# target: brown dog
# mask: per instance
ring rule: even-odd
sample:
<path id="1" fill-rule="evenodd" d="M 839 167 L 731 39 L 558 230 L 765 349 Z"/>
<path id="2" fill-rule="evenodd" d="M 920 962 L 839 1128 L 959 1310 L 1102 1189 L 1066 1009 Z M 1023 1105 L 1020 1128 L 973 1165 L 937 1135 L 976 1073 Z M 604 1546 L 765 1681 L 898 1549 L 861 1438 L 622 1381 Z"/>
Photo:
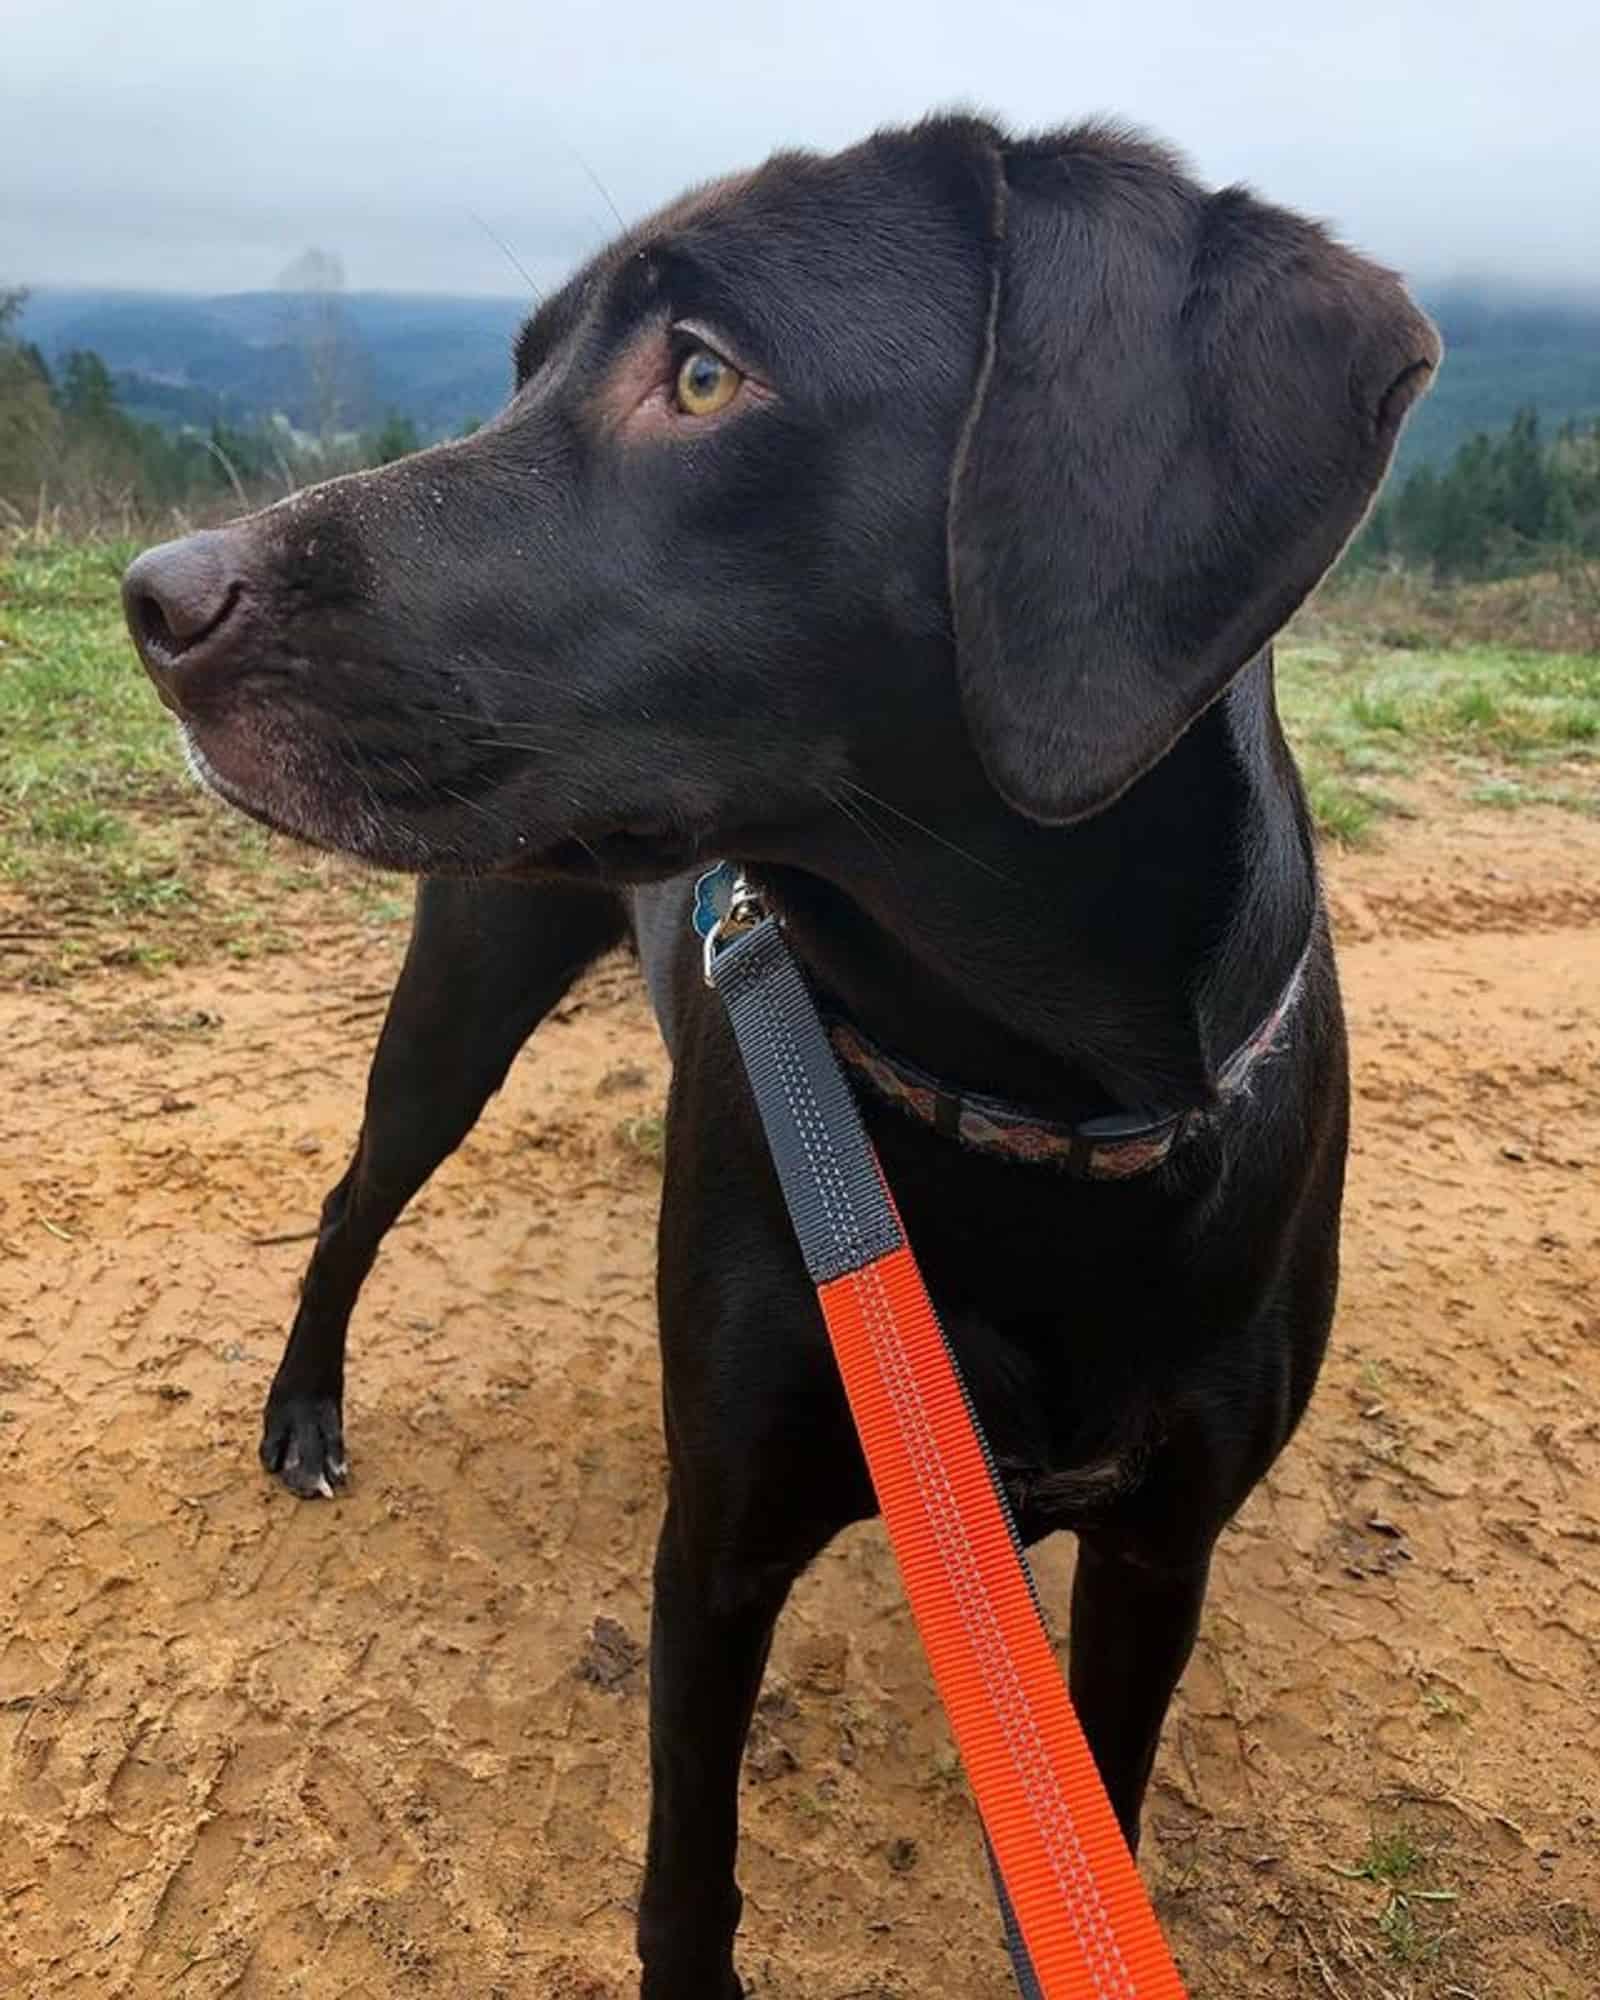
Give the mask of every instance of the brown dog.
<path id="1" fill-rule="evenodd" d="M 1159 148 L 1099 127 L 1019 141 L 974 118 L 941 118 L 826 159 L 794 154 L 681 202 L 620 240 L 538 311 L 519 343 L 514 397 L 481 433 L 141 557 L 125 582 L 131 630 L 208 783 L 268 824 L 424 875 L 411 951 L 379 1046 L 358 1153 L 333 1194 L 265 1422 L 264 1460 L 298 1493 L 330 1492 L 344 1477 L 341 1401 L 346 1320 L 384 1230 L 473 1122 L 526 1037 L 584 965 L 632 929 L 675 1058 L 659 1277 L 671 1489 L 656 1574 L 652 1703 L 655 1794 L 639 1929 L 647 2000 L 734 1996 L 736 1772 L 774 1621 L 797 1572 L 874 1501 L 749 1099 L 687 928 L 688 870 L 721 854 L 746 863 L 857 1053 L 871 1130 L 1028 1536 L 1076 1530 L 1072 1692 L 1131 1840 L 1168 1700 L 1193 1644 L 1215 1537 L 1286 1442 L 1312 1391 L 1334 1305 L 1347 1102 L 1344 1036 L 1304 800 L 1275 715 L 1269 642 L 1361 521 L 1439 345 L 1394 278 L 1244 191 L 1204 192 Z"/>

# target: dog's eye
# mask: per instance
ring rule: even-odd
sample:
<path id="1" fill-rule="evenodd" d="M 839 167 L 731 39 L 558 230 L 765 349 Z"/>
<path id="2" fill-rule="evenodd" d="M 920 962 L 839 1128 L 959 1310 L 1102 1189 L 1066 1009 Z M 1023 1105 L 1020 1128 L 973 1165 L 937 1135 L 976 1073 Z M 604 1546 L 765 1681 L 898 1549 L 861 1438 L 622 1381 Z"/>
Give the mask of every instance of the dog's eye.
<path id="1" fill-rule="evenodd" d="M 684 414 L 696 417 L 706 417 L 717 413 L 726 407 L 737 393 L 743 378 L 733 366 L 709 348 L 696 347 L 685 356 L 678 369 L 675 386 L 675 398 L 678 409 Z"/>

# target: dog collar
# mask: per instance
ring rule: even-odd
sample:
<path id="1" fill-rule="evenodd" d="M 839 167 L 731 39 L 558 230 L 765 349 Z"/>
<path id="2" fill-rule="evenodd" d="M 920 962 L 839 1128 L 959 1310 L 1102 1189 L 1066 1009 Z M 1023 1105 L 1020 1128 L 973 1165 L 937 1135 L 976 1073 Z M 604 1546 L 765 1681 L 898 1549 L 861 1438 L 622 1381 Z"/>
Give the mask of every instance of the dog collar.
<path id="1" fill-rule="evenodd" d="M 1220 1068 L 1216 1105 L 1162 1114 L 1108 1114 L 1073 1123 L 1053 1121 L 992 1095 L 956 1089 L 906 1060 L 886 1052 L 836 1010 L 821 1008 L 829 1039 L 846 1070 L 880 1100 L 970 1149 L 1019 1163 L 1055 1165 L 1082 1179 L 1122 1181 L 1152 1170 L 1165 1161 L 1180 1142 L 1230 1100 L 1244 1094 L 1258 1065 L 1273 1052 L 1302 990 L 1308 946 L 1266 1019 Z M 696 886 L 694 924 L 706 948 L 707 976 L 716 948 L 760 920 L 765 908 L 737 866 L 724 862 L 700 878 Z"/>

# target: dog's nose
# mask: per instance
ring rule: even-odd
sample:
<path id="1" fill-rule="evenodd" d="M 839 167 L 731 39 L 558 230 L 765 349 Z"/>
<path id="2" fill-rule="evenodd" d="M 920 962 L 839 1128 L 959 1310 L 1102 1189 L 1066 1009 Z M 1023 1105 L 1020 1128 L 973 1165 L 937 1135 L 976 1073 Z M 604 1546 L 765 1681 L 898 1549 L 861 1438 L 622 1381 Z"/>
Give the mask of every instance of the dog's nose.
<path id="1" fill-rule="evenodd" d="M 217 654 L 245 587 L 231 538 L 222 531 L 203 531 L 159 546 L 138 557 L 125 572 L 122 587 L 125 618 L 142 660 L 169 706 L 178 702 L 189 672 Z"/>

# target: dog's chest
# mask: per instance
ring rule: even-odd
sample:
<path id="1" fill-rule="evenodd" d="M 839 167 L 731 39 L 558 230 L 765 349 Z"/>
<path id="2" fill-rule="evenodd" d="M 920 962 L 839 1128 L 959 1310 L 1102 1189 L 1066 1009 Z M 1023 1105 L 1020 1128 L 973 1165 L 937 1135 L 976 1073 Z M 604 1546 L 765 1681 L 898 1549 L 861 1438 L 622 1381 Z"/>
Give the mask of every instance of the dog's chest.
<path id="1" fill-rule="evenodd" d="M 1137 1489 L 1150 1453 L 1152 1403 L 1133 1373 L 1097 1340 L 1073 1339 L 1073 1328 L 1049 1317 L 1007 1324 L 982 1313 L 945 1309 L 940 1312 L 976 1414 L 1024 1539 L 1033 1542 L 1055 1531 L 1081 1528 L 1104 1517 Z"/>

